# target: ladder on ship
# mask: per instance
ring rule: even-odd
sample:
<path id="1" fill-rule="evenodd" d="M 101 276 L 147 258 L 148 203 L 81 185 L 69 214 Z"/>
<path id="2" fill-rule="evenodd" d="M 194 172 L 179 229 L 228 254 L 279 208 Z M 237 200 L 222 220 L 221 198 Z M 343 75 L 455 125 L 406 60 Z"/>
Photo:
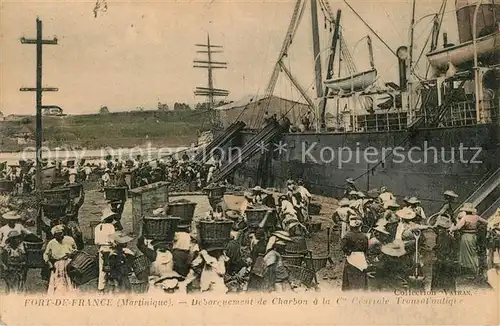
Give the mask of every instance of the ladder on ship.
<path id="1" fill-rule="evenodd" d="M 204 163 L 208 162 L 214 153 L 212 153 L 215 149 L 220 148 L 224 146 L 232 139 L 246 126 L 244 122 L 238 121 L 239 122 L 232 123 L 223 133 L 218 136 L 204 148 L 202 152 L 198 153 L 197 154 L 194 159 L 195 162 Z"/>
<path id="2" fill-rule="evenodd" d="M 281 128 L 277 121 L 272 121 L 262 129 L 262 130 L 249 140 L 241 150 L 236 157 L 233 158 L 221 167 L 215 174 L 213 178 L 213 182 L 218 182 L 223 180 L 230 176 L 236 169 L 251 158 L 260 151 L 263 151 L 265 146 L 269 145 L 272 140 L 279 135 Z"/>
<path id="3" fill-rule="evenodd" d="M 500 167 L 494 171 L 492 173 L 488 173 L 485 178 L 481 181 L 479 186 L 462 204 L 467 203 L 465 202 L 471 203 L 476 207 L 486 202 L 486 198 L 493 196 L 493 199 L 487 201 L 493 201 L 493 203 L 487 206 L 487 208 L 483 211 L 478 212 L 485 217 L 486 219 L 490 210 L 496 210 L 500 202 L 500 197 L 494 198 L 496 195 L 497 197 L 500 190 Z M 461 208 L 459 207 L 454 211 L 457 212 Z"/>

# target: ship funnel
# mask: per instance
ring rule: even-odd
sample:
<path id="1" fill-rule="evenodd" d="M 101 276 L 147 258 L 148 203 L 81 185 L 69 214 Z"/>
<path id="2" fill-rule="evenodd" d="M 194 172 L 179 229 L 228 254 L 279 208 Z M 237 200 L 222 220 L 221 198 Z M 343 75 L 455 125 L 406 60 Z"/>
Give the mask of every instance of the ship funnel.
<path id="1" fill-rule="evenodd" d="M 396 53 L 398 58 L 399 76 L 399 82 L 400 90 L 402 91 L 406 91 L 407 87 L 407 66 L 408 52 L 408 48 L 405 46 L 401 46 L 397 49 Z"/>
<path id="2" fill-rule="evenodd" d="M 495 32 L 497 29 L 497 24 L 500 19 L 500 2 L 497 0 L 482 0 L 478 12 L 476 19 L 476 37 L 485 36 Z M 456 0 L 455 5 L 460 43 L 471 41 L 472 39 L 474 13 L 476 6 L 480 1 L 478 0 Z"/>

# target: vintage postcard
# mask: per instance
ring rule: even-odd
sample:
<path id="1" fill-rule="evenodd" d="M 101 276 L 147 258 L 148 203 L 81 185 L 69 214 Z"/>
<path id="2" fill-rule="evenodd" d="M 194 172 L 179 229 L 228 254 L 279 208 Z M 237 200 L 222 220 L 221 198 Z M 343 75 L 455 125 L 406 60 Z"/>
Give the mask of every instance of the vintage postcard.
<path id="1" fill-rule="evenodd" d="M 499 325 L 500 263 L 500 0 L 147 0 L 0 0 L 0 325 L 430 325 Z"/>

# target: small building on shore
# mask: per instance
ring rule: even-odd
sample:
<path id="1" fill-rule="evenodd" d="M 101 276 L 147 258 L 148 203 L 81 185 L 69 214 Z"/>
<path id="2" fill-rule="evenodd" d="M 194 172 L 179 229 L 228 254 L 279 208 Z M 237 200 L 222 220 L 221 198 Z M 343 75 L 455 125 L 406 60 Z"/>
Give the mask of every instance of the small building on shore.
<path id="1" fill-rule="evenodd" d="M 34 139 L 34 134 L 32 130 L 25 125 L 23 125 L 23 127 L 15 133 L 12 137 L 16 140 L 18 145 L 22 145 L 27 144 L 33 141 Z"/>

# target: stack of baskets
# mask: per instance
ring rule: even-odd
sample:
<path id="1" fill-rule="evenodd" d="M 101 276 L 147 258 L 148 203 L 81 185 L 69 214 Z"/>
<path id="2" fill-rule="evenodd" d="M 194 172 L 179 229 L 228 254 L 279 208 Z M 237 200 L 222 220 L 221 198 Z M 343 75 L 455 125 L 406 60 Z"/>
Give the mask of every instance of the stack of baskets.
<path id="1" fill-rule="evenodd" d="M 69 204 L 69 202 L 62 200 L 57 200 L 51 199 L 53 200 L 43 202 L 42 205 L 43 212 L 44 216 L 50 219 L 55 219 L 63 217 L 66 215 L 66 211 Z"/>
<path id="2" fill-rule="evenodd" d="M 198 235 L 200 243 L 200 247 L 205 249 L 212 248 L 225 248 L 231 237 L 231 232 L 233 224 L 233 221 L 229 220 L 200 220 L 197 225 L 198 231 Z"/>

